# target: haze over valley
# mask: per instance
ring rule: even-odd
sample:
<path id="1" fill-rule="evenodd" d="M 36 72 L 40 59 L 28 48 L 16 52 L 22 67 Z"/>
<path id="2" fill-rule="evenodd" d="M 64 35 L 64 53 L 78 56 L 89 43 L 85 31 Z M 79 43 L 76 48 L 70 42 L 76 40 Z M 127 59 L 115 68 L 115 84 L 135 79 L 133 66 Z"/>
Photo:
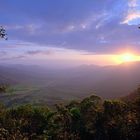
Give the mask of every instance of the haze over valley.
<path id="1" fill-rule="evenodd" d="M 119 65 L 111 66 L 84 65 L 76 66 L 78 67 L 65 68 L 59 69 L 61 68 L 52 68 L 34 65 L 3 65 L 0 66 L 0 83 L 6 83 L 9 85 L 8 89 L 6 93 L 0 93 L 0 101 L 4 103 L 9 106 L 12 105 L 29 103 L 38 104 L 44 104 L 53 105 L 57 103 L 67 102 L 71 100 L 82 99 L 87 96 L 95 94 L 105 99 L 118 98 L 128 95 L 130 93 L 139 86 L 140 81 L 140 77 L 139 73 L 140 69 L 140 62 L 127 62 Z"/>

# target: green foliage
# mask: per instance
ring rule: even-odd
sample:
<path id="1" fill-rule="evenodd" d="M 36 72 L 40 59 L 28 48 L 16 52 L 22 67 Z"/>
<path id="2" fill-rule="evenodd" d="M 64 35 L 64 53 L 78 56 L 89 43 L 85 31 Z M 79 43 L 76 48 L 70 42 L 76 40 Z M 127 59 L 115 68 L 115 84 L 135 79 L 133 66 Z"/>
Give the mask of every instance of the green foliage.
<path id="1" fill-rule="evenodd" d="M 74 107 L 70 109 L 70 111 L 71 115 L 75 118 L 80 118 L 81 115 L 80 110 L 79 108 Z"/>
<path id="2" fill-rule="evenodd" d="M 30 105 L 24 105 L 13 108 L 7 108 L 0 104 L 0 139 L 3 140 L 138 140 L 140 136 L 140 99 L 138 99 L 134 102 L 130 103 L 125 102 L 116 100 L 107 100 L 103 101 L 100 97 L 93 95 L 87 98 L 86 98 L 81 101 L 73 101 L 69 103 L 69 104 L 65 106 L 61 104 L 56 106 L 56 110 L 52 111 L 46 107 L 38 107 Z"/>
<path id="3" fill-rule="evenodd" d="M 0 84 L 0 93 L 4 93 L 8 91 L 7 90 L 9 86 L 6 84 Z"/>

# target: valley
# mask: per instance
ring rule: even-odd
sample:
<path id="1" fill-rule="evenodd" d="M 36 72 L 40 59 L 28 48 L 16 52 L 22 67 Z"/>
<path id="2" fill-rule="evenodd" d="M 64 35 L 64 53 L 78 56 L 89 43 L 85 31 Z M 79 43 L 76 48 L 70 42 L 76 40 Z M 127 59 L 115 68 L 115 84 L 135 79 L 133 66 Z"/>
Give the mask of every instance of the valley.
<path id="1" fill-rule="evenodd" d="M 22 65 L 20 68 L 16 65 L 8 66 L 0 66 L 0 79 L 1 83 L 7 84 L 7 78 L 9 86 L 6 93 L 0 93 L 0 102 L 2 102 L 8 106 L 22 104 L 26 103 L 35 104 L 47 104 L 51 106 L 57 103 L 66 102 L 70 100 L 82 99 L 93 94 L 95 94 L 105 99 L 109 99 L 122 97 L 127 95 L 133 90 L 137 88 L 140 82 L 140 77 L 139 73 L 140 69 L 140 63 L 136 62 L 131 63 L 127 63 L 115 66 L 102 67 L 94 65 L 84 65 L 72 68 L 66 69 L 55 69 L 45 68 L 37 66 L 26 66 Z"/>

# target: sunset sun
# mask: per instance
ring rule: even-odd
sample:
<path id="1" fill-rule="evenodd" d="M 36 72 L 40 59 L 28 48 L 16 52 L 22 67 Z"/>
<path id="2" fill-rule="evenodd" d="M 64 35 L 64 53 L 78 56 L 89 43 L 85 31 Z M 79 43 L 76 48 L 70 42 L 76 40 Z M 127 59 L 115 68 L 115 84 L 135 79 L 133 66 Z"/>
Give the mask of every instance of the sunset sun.
<path id="1" fill-rule="evenodd" d="M 136 60 L 136 56 L 135 55 L 130 53 L 127 53 L 122 55 L 121 56 L 122 63 L 123 62 L 135 61 Z"/>
<path id="2" fill-rule="evenodd" d="M 126 52 L 128 53 L 125 53 L 115 56 L 114 60 L 115 59 L 117 63 L 123 63 L 127 62 L 140 61 L 140 56 L 129 52 L 130 53 Z"/>

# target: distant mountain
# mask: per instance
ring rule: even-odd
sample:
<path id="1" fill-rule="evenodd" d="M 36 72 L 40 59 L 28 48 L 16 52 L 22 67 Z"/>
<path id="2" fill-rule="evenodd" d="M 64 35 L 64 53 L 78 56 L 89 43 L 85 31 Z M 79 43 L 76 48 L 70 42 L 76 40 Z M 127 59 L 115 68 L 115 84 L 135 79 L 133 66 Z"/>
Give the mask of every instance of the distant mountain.
<path id="1" fill-rule="evenodd" d="M 4 83 L 15 84 L 30 83 L 34 82 L 32 83 L 40 82 L 45 79 L 45 81 L 47 77 L 48 79 L 52 77 L 53 75 L 53 73 L 51 69 L 47 68 L 43 68 L 39 66 L 34 65 L 28 66 L 30 65 L 0 65 L 0 83 Z"/>
<path id="2" fill-rule="evenodd" d="M 138 62 L 129 63 L 124 63 L 120 65 L 117 66 L 107 67 L 104 68 L 104 74 L 102 74 L 102 76 L 103 80 L 102 80 L 96 85 L 97 89 L 98 92 L 99 90 L 99 93 L 102 93 L 101 96 L 106 97 L 112 98 L 117 97 L 123 96 L 129 93 L 135 89 L 140 85 L 140 73 L 139 75 L 140 69 L 140 63 Z"/>
<path id="3" fill-rule="evenodd" d="M 14 84 L 24 83 L 22 82 L 26 81 L 26 82 L 33 78 L 32 72 L 29 72 L 25 69 L 27 66 L 23 68 L 23 66 L 21 65 L 12 65 L 10 66 L 0 66 L 0 83 L 8 83 L 13 85 Z"/>
<path id="4" fill-rule="evenodd" d="M 138 88 L 126 96 L 122 97 L 121 99 L 124 101 L 135 102 L 135 99 L 136 101 L 139 97 L 140 99 L 140 87 L 138 87 Z"/>
<path id="5" fill-rule="evenodd" d="M 73 88 L 82 89 L 80 90 L 86 92 L 85 95 L 89 93 L 95 92 L 98 95 L 105 98 L 114 98 L 118 97 L 123 96 L 129 93 L 134 89 L 140 84 L 140 73 L 139 75 L 140 67 L 140 63 L 138 62 L 132 62 L 130 63 L 125 63 L 115 66 L 98 67 L 94 66 L 96 65 L 92 66 L 77 67 L 77 69 L 72 71 L 68 71 L 68 77 L 70 74 L 70 77 L 66 79 L 65 78 L 60 81 L 59 82 L 59 86 L 67 88 L 68 89 Z M 85 91 L 87 90 L 88 92 Z"/>
<path id="6" fill-rule="evenodd" d="M 51 104 L 56 103 L 53 101 L 67 101 L 73 99 L 80 99 L 92 94 L 96 94 L 104 98 L 116 98 L 125 96 L 130 93 L 140 85 L 140 62 L 133 62 L 129 63 L 124 63 L 119 65 L 111 66 L 107 66 L 103 67 L 94 65 L 83 65 L 78 67 L 63 69 L 55 69 L 45 68 L 37 66 L 16 65 L 6 66 L 0 66 L 0 83 L 9 83 L 14 89 L 10 90 L 8 94 L 0 95 L 0 100 L 8 104 L 12 104 L 16 102 L 21 103 L 27 102 L 44 103 L 48 102 Z"/>

